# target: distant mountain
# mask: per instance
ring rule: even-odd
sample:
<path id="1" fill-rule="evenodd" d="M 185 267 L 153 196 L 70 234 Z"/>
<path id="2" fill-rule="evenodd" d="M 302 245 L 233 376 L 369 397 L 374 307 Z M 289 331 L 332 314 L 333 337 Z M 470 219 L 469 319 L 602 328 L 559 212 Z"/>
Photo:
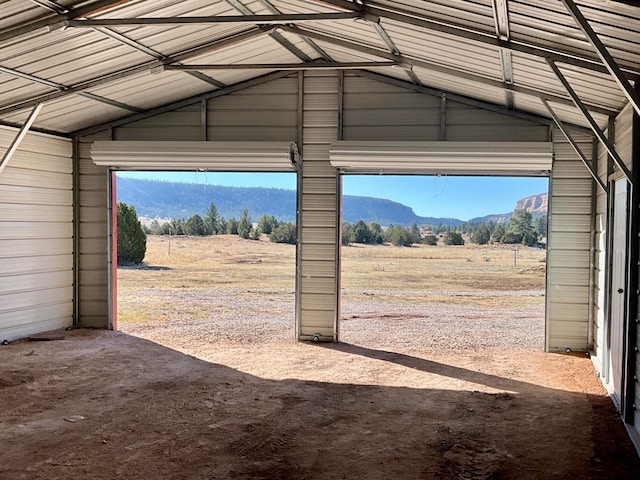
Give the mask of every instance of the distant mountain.
<path id="1" fill-rule="evenodd" d="M 203 215 L 210 203 L 214 203 L 220 215 L 226 218 L 238 218 L 242 209 L 247 209 L 255 222 L 264 214 L 271 215 L 282 221 L 295 222 L 296 195 L 294 190 L 254 187 L 233 187 L 185 183 L 177 183 L 119 177 L 117 185 L 118 200 L 135 206 L 138 215 L 151 218 L 188 218 L 195 214 Z M 372 197 L 344 195 L 342 204 L 343 220 L 352 223 L 362 220 L 369 222 L 376 222 L 383 226 L 394 224 L 407 226 L 413 223 L 420 225 L 440 225 L 455 226 L 466 223 L 458 219 L 447 218 L 423 217 L 416 215 L 412 208 L 394 201 Z M 513 216 L 516 210 L 523 209 L 530 211 L 534 218 L 547 213 L 548 195 L 546 193 L 523 198 L 517 202 L 514 211 L 502 214 L 493 214 L 468 220 L 474 223 L 486 222 L 490 220 L 499 223 L 506 222 Z"/>
<path id="2" fill-rule="evenodd" d="M 496 223 L 502 223 L 508 221 L 519 210 L 524 210 L 529 211 L 532 215 L 533 219 L 547 215 L 548 207 L 548 193 L 543 193 L 524 198 L 517 201 L 514 209 L 512 212 L 501 214 L 492 214 L 481 217 L 477 217 L 469 220 L 470 223 L 481 223 L 489 221 L 492 221 Z"/>
<path id="3" fill-rule="evenodd" d="M 282 221 L 295 222 L 296 196 L 295 191 L 286 189 L 251 187 L 235 187 L 143 180 L 119 177 L 117 184 L 118 200 L 135 206 L 138 215 L 153 218 L 187 218 L 195 214 L 203 215 L 210 203 L 214 203 L 220 215 L 226 218 L 238 218 L 242 209 L 247 209 L 255 222 L 264 214 L 271 215 Z M 376 222 L 384 226 L 395 224 L 408 226 L 413 223 L 436 225 L 440 224 L 452 226 L 463 224 L 461 220 L 449 218 L 420 217 L 409 207 L 390 200 L 370 197 L 345 195 L 342 202 L 343 218 L 346 222 L 354 223 L 361 219 L 367 222 Z"/>

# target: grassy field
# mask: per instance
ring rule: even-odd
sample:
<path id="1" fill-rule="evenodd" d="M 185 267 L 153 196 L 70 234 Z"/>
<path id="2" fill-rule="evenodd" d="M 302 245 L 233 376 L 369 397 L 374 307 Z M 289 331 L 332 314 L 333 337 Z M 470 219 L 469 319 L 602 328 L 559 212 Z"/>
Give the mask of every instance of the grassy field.
<path id="1" fill-rule="evenodd" d="M 387 245 L 377 246 L 354 245 L 342 248 L 342 276 L 343 304 L 353 301 L 363 301 L 374 291 L 378 302 L 394 302 L 414 299 L 436 303 L 450 303 L 454 295 L 457 303 L 494 307 L 544 303 L 543 295 L 531 295 L 531 291 L 544 291 L 546 251 L 538 249 L 500 245 L 431 246 L 419 245 L 408 248 Z M 207 237 L 179 237 L 149 236 L 147 244 L 147 253 L 143 266 L 120 268 L 118 272 L 119 318 L 121 322 L 141 320 L 151 312 L 159 319 L 169 317 L 182 292 L 205 291 L 224 288 L 242 291 L 249 295 L 283 292 L 293 293 L 295 286 L 295 246 L 271 243 L 267 240 L 256 241 L 244 240 L 236 236 L 223 235 Z M 190 314 L 194 319 L 206 314 L 208 306 L 189 302 Z M 147 299 L 152 291 L 172 292 L 164 296 L 155 296 L 151 305 Z"/>

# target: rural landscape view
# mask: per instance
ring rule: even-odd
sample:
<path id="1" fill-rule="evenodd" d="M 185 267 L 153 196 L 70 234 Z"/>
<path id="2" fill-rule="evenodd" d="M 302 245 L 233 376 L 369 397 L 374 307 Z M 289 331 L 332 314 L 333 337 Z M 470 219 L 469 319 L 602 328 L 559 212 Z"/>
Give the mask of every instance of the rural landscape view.
<path id="1" fill-rule="evenodd" d="M 470 347 L 478 349 L 501 342 L 539 350 L 543 350 L 546 264 L 546 193 L 518 200 L 512 212 L 490 215 L 465 222 L 449 218 L 422 218 L 418 224 L 412 209 L 388 200 L 355 196 L 345 203 L 345 218 L 355 219 L 353 212 L 367 212 L 367 217 L 342 224 L 341 302 L 340 339 L 357 342 L 358 337 L 398 329 L 393 335 L 380 335 L 376 342 L 395 342 L 403 335 L 446 351 Z M 129 206 L 121 202 L 122 219 L 137 225 L 136 215 L 141 212 L 144 233 L 138 233 L 145 250 L 132 257 L 125 256 L 130 247 L 119 242 L 118 319 L 121 330 L 149 333 L 160 324 L 163 330 L 178 325 L 186 331 L 206 331 L 213 341 L 230 338 L 245 342 L 247 330 L 258 335 L 259 341 L 295 338 L 295 263 L 297 232 L 295 221 L 295 202 L 286 202 L 292 191 L 258 188 L 215 188 L 218 197 L 207 197 L 204 186 L 129 179 L 119 186 L 120 197 L 134 202 Z M 178 205 L 178 212 L 191 212 L 195 207 L 201 212 L 176 218 L 160 217 L 161 207 L 171 201 Z M 243 208 L 238 216 L 224 217 L 230 213 L 231 196 Z M 485 329 L 500 329 L 501 335 L 485 335 Z M 447 328 L 470 335 L 446 335 Z M 264 212 L 255 220 L 248 211 Z M 119 234 L 127 228 L 119 224 Z"/>

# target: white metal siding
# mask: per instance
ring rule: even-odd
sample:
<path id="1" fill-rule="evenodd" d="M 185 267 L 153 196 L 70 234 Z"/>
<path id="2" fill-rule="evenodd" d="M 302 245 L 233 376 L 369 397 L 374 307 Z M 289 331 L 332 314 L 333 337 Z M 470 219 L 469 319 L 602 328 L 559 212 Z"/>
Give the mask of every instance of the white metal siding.
<path id="1" fill-rule="evenodd" d="M 490 111 L 431 95 L 416 92 L 400 87 L 353 75 L 346 75 L 344 85 L 343 140 L 412 141 L 435 141 L 439 140 L 458 141 L 548 141 L 548 127 L 498 112 Z"/>
<path id="2" fill-rule="evenodd" d="M 605 353 L 605 334 L 606 330 L 605 326 L 608 316 L 606 309 L 608 304 L 606 299 L 607 291 L 607 245 L 609 216 L 608 211 L 608 194 L 601 188 L 597 188 L 596 193 L 594 243 L 594 287 L 593 298 L 594 302 L 593 321 L 593 344 L 591 348 L 591 357 L 598 372 L 603 373 Z M 608 182 L 609 159 L 605 149 L 599 144 L 597 160 L 597 175 L 606 185 Z"/>
<path id="3" fill-rule="evenodd" d="M 298 77 L 294 74 L 288 77 L 279 79 L 209 100 L 207 114 L 207 140 L 216 141 L 285 141 L 289 142 L 297 138 Z"/>
<path id="4" fill-rule="evenodd" d="M 79 319 L 82 326 L 91 326 L 103 328 L 109 327 L 108 242 L 109 229 L 107 224 L 108 208 L 108 168 L 96 166 L 91 159 L 90 150 L 93 140 L 104 140 L 110 138 L 105 134 L 100 136 L 82 139 L 79 143 L 79 252 Z"/>
<path id="5" fill-rule="evenodd" d="M 554 130 L 553 137 L 555 157 L 550 186 L 550 204 L 548 248 L 547 327 L 547 348 L 550 352 L 567 348 L 585 350 L 589 347 L 588 343 L 590 286 L 591 225 L 592 205 L 592 177 L 562 133 L 558 130 Z M 592 138 L 575 134 L 574 137 L 587 158 L 592 158 Z"/>
<path id="6" fill-rule="evenodd" d="M 329 144 L 337 139 L 338 125 L 338 93 L 339 77 L 334 71 L 319 74 L 305 73 L 303 79 L 304 90 L 303 99 L 303 145 L 302 149 L 303 161 L 301 188 L 301 231 L 299 264 L 300 268 L 298 338 L 304 339 L 317 334 L 324 338 L 335 339 L 338 312 L 337 271 L 337 254 L 339 247 L 336 230 L 338 197 L 336 171 L 329 163 Z"/>
<path id="7" fill-rule="evenodd" d="M 67 140 L 29 132 L 16 152 L 0 175 L 0 340 L 12 340 L 48 330 L 70 326 L 73 320 L 73 210 L 71 142 Z M 0 154 L 3 154 L 17 134 L 16 128 L 0 127 Z"/>

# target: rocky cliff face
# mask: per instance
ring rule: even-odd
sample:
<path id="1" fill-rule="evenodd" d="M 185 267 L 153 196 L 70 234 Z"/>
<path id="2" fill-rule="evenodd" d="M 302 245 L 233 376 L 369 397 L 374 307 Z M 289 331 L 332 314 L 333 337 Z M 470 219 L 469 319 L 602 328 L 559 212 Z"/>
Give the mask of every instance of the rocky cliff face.
<path id="1" fill-rule="evenodd" d="M 546 213 L 548 206 L 548 194 L 544 193 L 524 198 L 519 200 L 516 204 L 514 212 L 520 210 L 525 210 L 531 213 Z"/>

